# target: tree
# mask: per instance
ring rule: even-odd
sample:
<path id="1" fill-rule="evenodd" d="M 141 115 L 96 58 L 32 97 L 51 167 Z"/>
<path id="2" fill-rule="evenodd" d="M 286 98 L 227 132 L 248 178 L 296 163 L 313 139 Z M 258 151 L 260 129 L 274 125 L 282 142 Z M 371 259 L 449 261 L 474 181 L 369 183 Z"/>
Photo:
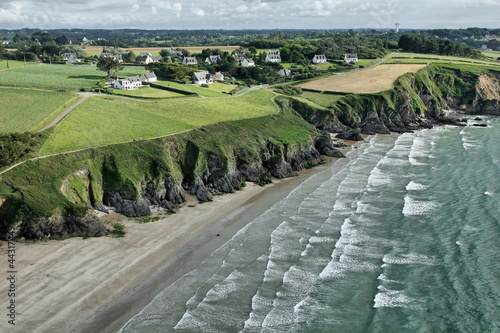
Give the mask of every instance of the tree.
<path id="1" fill-rule="evenodd" d="M 113 65 L 112 69 L 114 70 L 115 74 L 115 78 L 118 79 L 119 70 L 120 71 L 124 69 L 124 67 L 119 61 L 115 60 L 113 60 Z"/>
<path id="2" fill-rule="evenodd" d="M 56 38 L 55 41 L 57 45 L 64 45 L 69 44 L 69 39 L 65 36 L 60 36 Z"/>
<path id="3" fill-rule="evenodd" d="M 117 66 L 116 63 L 120 64 L 119 63 L 119 62 L 108 57 L 101 57 L 98 62 L 97 65 L 97 70 L 103 71 L 107 73 L 108 77 L 108 79 L 111 78 L 111 71 Z"/>
<path id="4" fill-rule="evenodd" d="M 134 52 L 131 51 L 127 53 L 124 56 L 124 62 L 128 63 L 132 63 L 136 61 L 136 57 L 134 53 Z"/>

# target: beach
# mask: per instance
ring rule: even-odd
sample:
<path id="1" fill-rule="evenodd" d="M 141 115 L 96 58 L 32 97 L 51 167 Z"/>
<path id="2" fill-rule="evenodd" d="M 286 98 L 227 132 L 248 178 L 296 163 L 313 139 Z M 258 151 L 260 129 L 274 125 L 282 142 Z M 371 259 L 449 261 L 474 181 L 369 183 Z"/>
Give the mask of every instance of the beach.
<path id="1" fill-rule="evenodd" d="M 273 184 L 262 187 L 249 182 L 242 190 L 232 194 L 214 197 L 214 202 L 200 204 L 191 195 L 175 214 L 155 222 L 141 224 L 122 216 L 109 216 L 104 218 L 121 219 L 127 234 L 122 238 L 105 237 L 84 239 L 74 238 L 58 241 L 16 243 L 17 292 L 16 297 L 16 326 L 9 325 L 6 320 L 0 322 L 0 329 L 14 332 L 114 332 L 151 301 L 158 292 L 191 270 L 254 218 L 279 201 L 311 174 L 329 168 L 336 159 L 327 158 L 326 163 L 312 169 L 300 171 L 296 177 L 280 180 L 273 180 Z M 1 252 L 7 259 L 7 242 L 2 242 Z M 7 284 L 2 284 L 0 294 L 7 294 Z"/>

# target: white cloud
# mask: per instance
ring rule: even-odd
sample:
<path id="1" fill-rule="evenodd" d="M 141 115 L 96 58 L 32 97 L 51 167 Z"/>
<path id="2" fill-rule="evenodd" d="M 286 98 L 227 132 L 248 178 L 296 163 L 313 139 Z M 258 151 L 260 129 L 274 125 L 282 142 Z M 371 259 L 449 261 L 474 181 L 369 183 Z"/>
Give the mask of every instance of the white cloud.
<path id="1" fill-rule="evenodd" d="M 136 10 L 140 9 L 140 5 L 138 4 L 134 4 L 133 6 L 132 4 L 132 9 Z"/>
<path id="2" fill-rule="evenodd" d="M 153 14 L 157 14 L 158 12 L 157 8 L 153 6 L 151 8 Z"/>

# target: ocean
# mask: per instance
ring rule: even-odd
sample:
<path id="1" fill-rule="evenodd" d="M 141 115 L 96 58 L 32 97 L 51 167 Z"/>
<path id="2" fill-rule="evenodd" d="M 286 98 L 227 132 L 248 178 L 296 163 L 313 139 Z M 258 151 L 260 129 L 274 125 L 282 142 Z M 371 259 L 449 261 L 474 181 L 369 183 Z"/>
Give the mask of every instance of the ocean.
<path id="1" fill-rule="evenodd" d="M 500 118 L 484 117 L 488 127 L 464 127 L 444 126 L 412 133 L 372 136 L 326 170 L 312 175 L 286 197 L 247 225 L 196 268 L 158 294 L 154 300 L 122 328 L 120 332 L 426 332 L 500 332 Z"/>

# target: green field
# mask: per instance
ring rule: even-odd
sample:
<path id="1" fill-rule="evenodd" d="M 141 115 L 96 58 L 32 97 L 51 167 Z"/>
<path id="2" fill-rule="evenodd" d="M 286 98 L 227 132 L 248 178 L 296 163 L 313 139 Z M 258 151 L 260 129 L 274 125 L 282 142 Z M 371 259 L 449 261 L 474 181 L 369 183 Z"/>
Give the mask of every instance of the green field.
<path id="1" fill-rule="evenodd" d="M 330 107 L 343 97 L 343 95 L 329 94 L 310 92 L 304 91 L 302 95 L 301 96 L 308 100 L 309 100 L 323 107 L 329 108 Z"/>
<path id="2" fill-rule="evenodd" d="M 11 69 L 28 66 L 37 65 L 37 63 L 33 62 L 28 62 L 13 60 L 4 60 L 0 59 L 0 70 Z"/>
<path id="3" fill-rule="evenodd" d="M 224 121 L 257 117 L 275 113 L 277 109 L 271 100 L 272 94 L 262 90 L 258 90 L 239 97 L 220 99 L 196 99 L 184 100 L 176 99 L 165 101 L 136 101 L 113 97 L 95 97 L 91 98 L 74 110 L 57 125 L 53 133 L 42 148 L 41 155 L 109 144 L 162 136 L 205 125 Z"/>
<path id="4" fill-rule="evenodd" d="M 487 57 L 494 58 L 492 59 L 497 60 L 500 56 L 500 51 L 482 51 L 483 55 Z"/>
<path id="5" fill-rule="evenodd" d="M 209 84 L 209 88 L 201 87 L 200 85 L 188 84 L 180 84 L 175 82 L 167 81 L 159 81 L 154 83 L 161 85 L 196 93 L 204 97 L 218 97 L 229 96 L 223 93 L 224 92 L 228 93 L 238 87 L 237 86 L 218 83 Z"/>
<path id="6" fill-rule="evenodd" d="M 98 70 L 95 66 L 85 65 L 53 65 L 43 64 L 45 65 L 23 67 L 12 70 L 4 71 L 0 72 L 0 85 L 5 86 L 17 86 L 38 88 L 59 89 L 78 89 L 95 86 L 100 80 L 107 77 L 106 73 Z M 141 66 L 125 66 L 124 70 L 120 72 L 120 76 L 127 76 L 146 73 L 146 70 Z"/>
<path id="7" fill-rule="evenodd" d="M 432 54 L 422 54 L 414 53 L 398 52 L 390 59 L 385 64 L 395 64 L 399 63 L 404 64 L 429 64 L 435 62 L 467 63 L 480 64 L 495 65 L 499 66 L 500 62 L 460 57 L 450 56 L 444 56 Z"/>
<path id="8" fill-rule="evenodd" d="M 76 102 L 79 98 L 76 94 L 59 92 L 30 90 L 11 88 L 0 88 L 0 126 L 0 132 L 7 133 L 31 131 L 39 130 L 52 121 L 58 114 L 71 105 Z"/>
<path id="9" fill-rule="evenodd" d="M 145 86 L 141 88 L 136 90 L 128 90 L 112 89 L 114 95 L 118 95 L 137 98 L 156 98 L 160 99 L 167 98 L 172 98 L 187 97 L 186 95 L 170 91 L 160 89 L 152 88 L 148 86 Z"/>

